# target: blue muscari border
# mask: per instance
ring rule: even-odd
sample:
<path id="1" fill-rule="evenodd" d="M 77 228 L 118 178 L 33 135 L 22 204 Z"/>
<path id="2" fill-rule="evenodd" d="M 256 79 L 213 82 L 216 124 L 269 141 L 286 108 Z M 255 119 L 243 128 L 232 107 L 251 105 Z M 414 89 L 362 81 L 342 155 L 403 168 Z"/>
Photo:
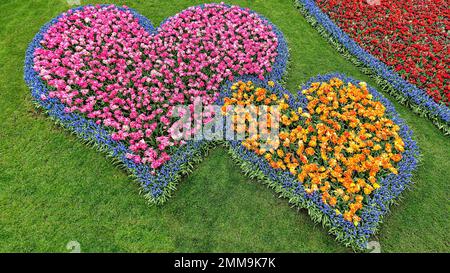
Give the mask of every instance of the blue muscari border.
<path id="1" fill-rule="evenodd" d="M 244 147 L 237 140 L 223 143 L 230 147 L 230 152 L 235 160 L 239 162 L 244 172 L 251 177 L 258 178 L 266 182 L 283 196 L 289 198 L 289 202 L 296 204 L 300 207 L 307 208 L 313 220 L 322 223 L 329 228 L 330 233 L 336 235 L 337 239 L 357 250 L 364 249 L 369 237 L 375 233 L 382 218 L 388 211 L 388 206 L 395 201 L 400 193 L 411 184 L 411 174 L 417 164 L 418 149 L 409 129 L 399 117 L 391 103 L 370 86 L 370 92 L 385 105 L 392 119 L 401 126 L 401 135 L 405 142 L 406 148 L 403 159 L 399 164 L 399 175 L 388 175 L 382 182 L 382 186 L 369 200 L 370 205 L 365 207 L 362 211 L 362 222 L 357 228 L 346 221 L 341 217 L 335 214 L 333 209 L 323 204 L 318 194 L 309 196 L 304 192 L 303 188 L 290 173 L 272 169 L 266 161 Z M 173 191 L 181 176 L 192 171 L 193 164 L 202 160 L 209 147 L 217 144 L 213 142 L 201 141 L 189 141 L 177 150 L 155 175 L 151 175 L 149 166 L 138 164 L 126 158 L 126 154 L 130 152 L 123 143 L 112 140 L 108 131 L 102 126 L 75 113 L 66 113 L 64 104 L 53 98 L 48 98 L 44 101 L 40 99 L 41 94 L 48 95 L 48 89 L 33 68 L 33 53 L 39 46 L 44 34 L 50 26 L 57 22 L 64 13 L 53 19 L 41 28 L 27 49 L 25 61 L 25 80 L 30 88 L 34 100 L 40 107 L 44 109 L 53 120 L 74 133 L 88 143 L 98 148 L 127 169 L 131 174 L 142 186 L 141 191 L 150 203 L 160 204 L 166 201 Z M 271 73 L 265 77 L 279 82 L 285 74 L 288 58 L 288 51 L 287 44 L 280 30 L 266 19 L 259 15 L 267 24 L 271 25 L 278 38 L 278 54 Z M 278 83 L 272 88 L 265 82 L 253 76 L 242 76 L 234 80 L 252 80 L 256 85 L 264 87 L 280 96 L 284 94 L 289 94 L 288 104 L 295 109 L 306 105 L 306 99 L 300 92 L 296 98 Z M 140 23 L 149 33 L 153 34 L 157 31 L 149 20 L 132 9 L 117 7 L 122 10 L 130 10 Z M 310 79 L 306 86 L 315 81 L 326 81 L 333 77 L 358 84 L 355 80 L 339 74 L 331 74 Z M 222 101 L 229 93 L 231 82 L 227 82 L 222 87 L 218 102 Z M 81 6 L 70 10 L 74 11 L 85 8 Z"/>
<path id="2" fill-rule="evenodd" d="M 68 12 L 74 12 L 83 9 L 88 6 L 105 7 L 114 7 L 124 11 L 128 10 L 138 19 L 141 26 L 151 34 L 157 33 L 158 29 L 154 28 L 150 20 L 133 9 L 114 5 L 87 5 L 74 8 L 59 15 L 43 26 L 29 45 L 25 57 L 24 78 L 31 91 L 35 103 L 46 111 L 51 118 L 57 123 L 70 130 L 86 142 L 94 146 L 109 156 L 116 162 L 129 171 L 131 176 L 137 180 L 142 186 L 141 192 L 150 203 L 161 204 L 168 199 L 182 176 L 192 171 L 194 163 L 201 161 L 204 155 L 213 144 L 205 141 L 189 141 L 178 149 L 164 165 L 152 175 L 149 166 L 135 163 L 126 157 L 126 153 L 131 153 L 123 143 L 112 140 L 108 131 L 102 126 L 75 113 L 68 113 L 64 112 L 65 106 L 57 99 L 48 97 L 49 90 L 33 68 L 34 64 L 33 56 L 36 49 L 41 47 L 40 42 L 49 28 Z M 277 56 L 271 72 L 265 77 L 280 81 L 286 69 L 288 58 L 288 47 L 282 32 L 267 19 L 250 10 L 261 18 L 265 24 L 271 26 L 278 39 Z M 41 100 L 41 94 L 47 95 L 47 100 Z M 204 4 L 195 7 L 204 8 Z M 162 24 L 171 19 L 167 18 Z"/>
<path id="3" fill-rule="evenodd" d="M 450 134 L 450 110 L 447 106 L 437 103 L 423 90 L 403 79 L 399 74 L 394 71 L 384 63 L 369 53 L 365 50 L 331 20 L 328 15 L 321 10 L 317 5 L 314 0 L 294 0 L 302 13 L 310 24 L 318 30 L 321 35 L 328 39 L 335 48 L 346 57 L 353 61 L 355 65 L 359 66 L 363 72 L 373 77 L 381 87 L 395 97 L 399 102 L 408 106 L 415 112 L 422 116 L 426 116 L 441 130 L 446 134 Z"/>
<path id="4" fill-rule="evenodd" d="M 367 197 L 367 203 L 361 211 L 362 222 L 356 227 L 351 223 L 343 219 L 343 215 L 337 215 L 333 208 L 323 203 L 318 192 L 308 195 L 304 190 L 303 186 L 289 171 L 277 170 L 273 169 L 265 159 L 244 147 L 240 141 L 232 141 L 224 144 L 230 148 L 230 153 L 248 176 L 255 178 L 267 184 L 283 197 L 289 199 L 289 202 L 301 208 L 306 208 L 312 219 L 328 228 L 330 233 L 336 236 L 337 240 L 357 251 L 362 251 L 366 249 L 369 238 L 376 233 L 384 215 L 388 213 L 390 205 L 395 203 L 403 191 L 412 185 L 412 173 L 417 167 L 419 155 L 419 149 L 412 137 L 412 132 L 408 127 L 403 119 L 401 119 L 390 101 L 384 97 L 372 87 L 368 85 L 367 87 L 374 99 L 381 102 L 386 108 L 386 115 L 400 126 L 400 134 L 405 144 L 405 149 L 402 160 L 397 164 L 398 175 L 390 173 L 379 182 L 381 187 L 374 191 L 373 195 Z M 300 91 L 310 87 L 312 82 L 326 82 L 335 77 L 340 79 L 345 83 L 350 83 L 359 87 L 359 81 L 338 73 L 319 75 L 310 79 L 300 90 L 295 98 L 278 83 L 273 87 L 268 86 L 268 83 L 253 77 L 243 77 L 236 80 L 252 81 L 255 86 L 263 87 L 280 97 L 285 94 L 289 94 L 288 104 L 294 109 L 301 107 L 305 109 L 308 100 Z M 226 97 L 230 97 L 232 93 L 230 88 L 233 83 L 229 82 L 223 88 L 221 93 L 220 102 Z"/>

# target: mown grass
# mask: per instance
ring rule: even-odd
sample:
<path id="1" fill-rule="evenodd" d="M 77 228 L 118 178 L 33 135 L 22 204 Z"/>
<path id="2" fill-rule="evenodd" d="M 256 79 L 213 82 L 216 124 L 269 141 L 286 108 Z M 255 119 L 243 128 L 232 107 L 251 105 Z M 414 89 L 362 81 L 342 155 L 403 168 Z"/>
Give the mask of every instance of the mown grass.
<path id="1" fill-rule="evenodd" d="M 82 252 L 170 252 L 174 251 L 207 252 L 229 251 L 236 252 L 346 252 L 350 250 L 340 245 L 319 225 L 314 225 L 304 210 L 298 211 L 289 207 L 286 200 L 279 199 L 272 191 L 242 175 L 222 148 L 215 149 L 191 176 L 184 179 L 172 199 L 163 207 L 149 207 L 139 192 L 138 184 L 132 182 L 125 172 L 114 167 L 109 160 L 92 148 L 80 143 L 77 138 L 55 125 L 42 113 L 33 107 L 28 89 L 23 80 L 23 64 L 26 47 L 41 26 L 55 16 L 69 8 L 67 1 L 26 1 L 17 0 L 0 2 L 0 233 L 0 252 L 65 252 L 67 242 L 74 240 L 80 242 Z M 448 201 L 450 170 L 450 141 L 428 121 L 415 115 L 405 107 L 395 104 L 397 109 L 413 130 L 422 152 L 422 163 L 414 177 L 415 185 L 413 191 L 406 192 L 400 204 L 392 209 L 375 240 L 380 240 L 382 252 L 448 252 L 450 239 L 448 234 L 450 205 Z M 316 74 L 338 71 L 375 84 L 339 55 L 316 33 L 288 0 L 261 0 L 257 1 L 226 1 L 253 9 L 267 17 L 284 32 L 291 50 L 291 66 L 286 87 L 294 92 L 298 85 Z M 208 1 L 136 1 L 112 1 L 117 4 L 127 4 L 152 20 L 155 24 L 189 6 Z"/>

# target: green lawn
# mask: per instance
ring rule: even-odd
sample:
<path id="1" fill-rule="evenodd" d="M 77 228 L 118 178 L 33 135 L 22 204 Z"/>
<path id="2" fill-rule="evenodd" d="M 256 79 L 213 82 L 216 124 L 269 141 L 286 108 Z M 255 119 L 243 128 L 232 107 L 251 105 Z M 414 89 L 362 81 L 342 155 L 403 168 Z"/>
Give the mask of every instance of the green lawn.
<path id="1" fill-rule="evenodd" d="M 192 175 L 184 179 L 172 199 L 161 207 L 150 207 L 139 193 L 139 186 L 131 180 L 124 171 L 114 167 L 109 160 L 92 148 L 80 143 L 77 138 L 54 124 L 42 113 L 33 107 L 29 90 L 23 80 L 23 63 L 27 45 L 42 25 L 69 7 L 66 1 L 43 1 L 3 0 L 0 4 L 0 200 L 0 252 L 65 252 L 67 243 L 72 240 L 80 242 L 82 252 L 222 252 L 347 252 L 351 250 L 340 245 L 319 225 L 313 224 L 306 212 L 290 208 L 286 200 L 280 199 L 268 188 L 243 176 L 222 148 L 215 149 Z M 408 108 L 395 104 L 397 109 L 413 130 L 422 152 L 422 163 L 414 177 L 415 189 L 405 193 L 400 204 L 392 209 L 375 240 L 379 240 L 383 252 L 450 252 L 449 219 L 450 138 L 446 137 L 427 120 L 412 113 Z M 284 32 L 291 50 L 291 65 L 288 76 L 287 86 L 293 93 L 299 84 L 319 73 L 339 71 L 376 85 L 337 53 L 303 18 L 290 0 L 258 0 L 254 1 L 226 1 L 255 10 L 268 18 Z M 135 0 L 118 2 L 128 5 L 149 18 L 156 24 L 187 7 L 204 1 Z"/>

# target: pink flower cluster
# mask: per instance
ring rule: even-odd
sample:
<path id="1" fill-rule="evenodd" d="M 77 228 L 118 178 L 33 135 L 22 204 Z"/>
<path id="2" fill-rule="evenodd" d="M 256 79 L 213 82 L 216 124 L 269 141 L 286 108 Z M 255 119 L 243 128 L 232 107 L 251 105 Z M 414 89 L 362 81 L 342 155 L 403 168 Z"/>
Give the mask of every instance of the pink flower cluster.
<path id="1" fill-rule="evenodd" d="M 65 111 L 80 113 L 111 131 L 112 138 L 127 144 L 131 152 L 128 157 L 138 163 L 149 164 L 154 170 L 169 160 L 173 148 L 182 144 L 172 138 L 169 129 L 175 121 L 172 117 L 173 106 L 190 104 L 199 97 L 204 105 L 209 105 L 216 100 L 220 85 L 226 80 L 233 80 L 234 76 L 252 74 L 263 78 L 264 73 L 270 73 L 276 57 L 278 41 L 271 27 L 255 14 L 236 6 L 227 6 L 220 4 L 207 4 L 201 7 L 189 8 L 166 21 L 154 35 L 143 28 L 136 17 L 128 9 L 120 9 L 115 6 L 87 6 L 80 10 L 68 12 L 49 28 L 34 55 L 34 68 L 50 88 L 49 97 L 58 99 L 67 106 Z"/>

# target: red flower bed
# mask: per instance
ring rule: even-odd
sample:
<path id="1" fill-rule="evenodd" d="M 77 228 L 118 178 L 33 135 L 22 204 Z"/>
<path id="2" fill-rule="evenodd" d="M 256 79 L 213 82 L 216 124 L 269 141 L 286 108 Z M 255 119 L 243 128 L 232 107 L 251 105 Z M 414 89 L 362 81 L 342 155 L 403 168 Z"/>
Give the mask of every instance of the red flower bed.
<path id="1" fill-rule="evenodd" d="M 405 79 L 423 89 L 436 101 L 450 106 L 450 42 L 449 38 L 450 24 L 449 16 L 450 10 L 447 0 L 316 0 L 317 5 L 325 12 L 345 31 L 366 50 L 394 69 Z"/>

